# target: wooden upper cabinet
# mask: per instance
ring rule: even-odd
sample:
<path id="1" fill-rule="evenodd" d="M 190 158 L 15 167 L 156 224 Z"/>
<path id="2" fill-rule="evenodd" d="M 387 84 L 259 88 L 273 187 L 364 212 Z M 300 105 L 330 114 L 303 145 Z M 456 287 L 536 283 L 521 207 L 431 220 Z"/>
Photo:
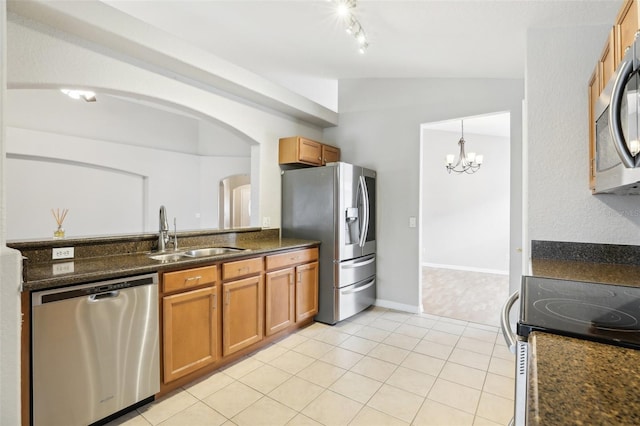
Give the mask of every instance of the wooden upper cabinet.
<path id="1" fill-rule="evenodd" d="M 614 74 L 616 68 L 620 61 L 621 56 L 618 55 L 615 48 L 615 39 L 614 35 L 615 31 L 615 27 L 613 27 L 609 35 L 607 43 L 605 45 L 599 61 L 599 79 L 600 79 L 598 96 L 601 93 L 609 80 Z"/>
<path id="2" fill-rule="evenodd" d="M 638 20 L 639 16 L 638 9 L 638 0 L 626 0 L 620 10 L 616 19 L 615 28 L 616 62 L 620 61 L 624 55 L 625 50 L 633 43 L 636 33 L 640 27 Z"/>
<path id="3" fill-rule="evenodd" d="M 313 140 L 298 136 L 279 139 L 279 164 L 299 164 L 309 166 L 319 166 L 324 165 L 328 162 L 332 162 L 339 161 L 340 155 L 340 151 L 338 148 L 318 142 Z"/>
<path id="4" fill-rule="evenodd" d="M 336 162 L 340 160 L 340 149 L 336 147 L 328 145 L 322 145 L 322 165 L 326 165 L 328 163 Z"/>

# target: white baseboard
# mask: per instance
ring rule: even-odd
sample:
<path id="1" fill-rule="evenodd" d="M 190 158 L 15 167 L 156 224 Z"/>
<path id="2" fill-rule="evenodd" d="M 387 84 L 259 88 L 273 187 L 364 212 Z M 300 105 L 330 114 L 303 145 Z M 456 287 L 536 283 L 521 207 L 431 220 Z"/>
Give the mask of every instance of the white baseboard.
<path id="1" fill-rule="evenodd" d="M 457 270 L 474 272 L 495 274 L 502 275 L 509 275 L 509 271 L 502 270 L 481 268 L 469 267 L 454 265 L 438 264 L 430 263 L 424 262 L 426 263 L 422 263 L 422 266 L 436 268 Z"/>
<path id="2" fill-rule="evenodd" d="M 417 306 L 413 305 L 403 304 L 387 300 L 380 299 L 376 299 L 374 305 L 380 307 L 406 312 L 417 314 L 422 313 L 422 306 L 421 304 Z"/>

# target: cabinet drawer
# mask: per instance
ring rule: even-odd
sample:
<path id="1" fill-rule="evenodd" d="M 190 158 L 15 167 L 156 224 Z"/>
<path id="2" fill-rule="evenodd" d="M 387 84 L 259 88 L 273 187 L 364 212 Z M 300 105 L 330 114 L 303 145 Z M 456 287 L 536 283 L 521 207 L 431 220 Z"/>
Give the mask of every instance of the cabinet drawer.
<path id="1" fill-rule="evenodd" d="M 256 274 L 262 272 L 263 268 L 263 257 L 258 257 L 260 258 L 255 258 L 225 263 L 222 265 L 223 269 L 222 270 L 223 280 L 226 280 L 248 275 Z"/>
<path id="2" fill-rule="evenodd" d="M 163 276 L 163 292 L 169 292 L 189 288 L 209 283 L 214 283 L 217 278 L 217 266 L 210 266 L 166 273 Z"/>
<path id="3" fill-rule="evenodd" d="M 308 249 L 267 256 L 266 259 L 266 269 L 269 270 L 277 269 L 302 263 L 307 263 L 318 259 L 318 248 L 311 248 L 313 249 Z"/>

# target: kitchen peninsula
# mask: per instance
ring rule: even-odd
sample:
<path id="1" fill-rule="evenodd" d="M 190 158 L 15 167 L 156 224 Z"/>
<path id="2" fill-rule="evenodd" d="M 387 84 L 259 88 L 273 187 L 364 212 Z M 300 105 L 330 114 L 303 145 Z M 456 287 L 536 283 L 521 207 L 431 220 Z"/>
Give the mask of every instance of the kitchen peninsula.
<path id="1" fill-rule="evenodd" d="M 318 307 L 318 242 L 280 237 L 278 229 L 242 228 L 244 229 L 181 232 L 177 234 L 179 251 L 164 251 L 169 257 L 153 259 L 158 239 L 157 234 L 128 235 L 41 241 L 17 241 L 8 243 L 24 255 L 22 305 L 24 323 L 22 339 L 23 377 L 23 407 L 29 407 L 30 381 L 29 361 L 32 355 L 32 304 L 36 294 L 73 286 L 157 273 L 157 322 L 159 326 L 160 387 L 156 397 L 163 395 L 248 354 L 299 328 L 311 324 Z M 51 260 L 54 249 L 73 247 L 73 258 Z M 28 424 L 31 413 L 23 412 L 24 424 Z M 204 255 L 192 257 L 183 255 L 190 252 Z M 223 254 L 210 254 L 218 250 Z"/>

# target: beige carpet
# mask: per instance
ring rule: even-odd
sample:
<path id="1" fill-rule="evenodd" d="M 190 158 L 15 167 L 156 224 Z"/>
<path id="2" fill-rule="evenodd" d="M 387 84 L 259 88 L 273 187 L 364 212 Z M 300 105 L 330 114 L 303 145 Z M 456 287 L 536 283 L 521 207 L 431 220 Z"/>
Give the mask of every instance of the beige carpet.
<path id="1" fill-rule="evenodd" d="M 508 296 L 509 280 L 507 275 L 502 275 L 446 269 L 423 267 L 422 272 L 422 300 L 424 312 L 430 314 L 456 319 L 495 326 L 499 326 L 500 310 Z"/>

